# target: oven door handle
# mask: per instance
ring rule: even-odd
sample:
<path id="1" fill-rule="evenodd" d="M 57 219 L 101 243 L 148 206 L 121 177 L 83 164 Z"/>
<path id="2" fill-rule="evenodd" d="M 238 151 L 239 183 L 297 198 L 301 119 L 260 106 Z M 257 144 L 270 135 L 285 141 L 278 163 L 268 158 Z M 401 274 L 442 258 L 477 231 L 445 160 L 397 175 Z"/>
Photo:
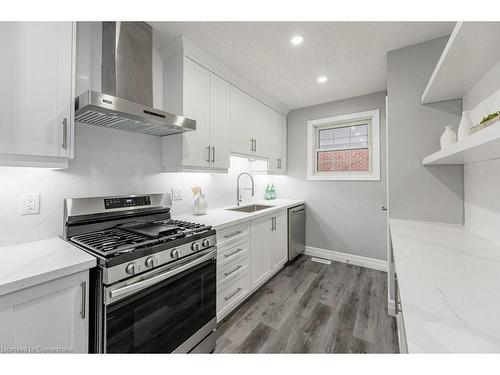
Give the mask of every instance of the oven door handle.
<path id="1" fill-rule="evenodd" d="M 147 287 L 151 286 L 176 275 L 191 268 L 204 262 L 214 257 L 216 253 L 216 248 L 214 250 L 205 255 L 198 258 L 190 262 L 176 268 L 154 276 L 150 278 L 113 290 L 110 291 L 109 294 L 112 299 L 128 294 L 141 290 Z"/>

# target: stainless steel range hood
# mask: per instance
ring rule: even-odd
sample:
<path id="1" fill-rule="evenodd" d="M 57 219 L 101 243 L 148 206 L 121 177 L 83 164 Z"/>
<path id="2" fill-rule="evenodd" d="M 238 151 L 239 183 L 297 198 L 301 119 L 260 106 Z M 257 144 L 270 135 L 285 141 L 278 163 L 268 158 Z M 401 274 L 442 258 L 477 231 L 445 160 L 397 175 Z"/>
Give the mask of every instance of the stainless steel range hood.
<path id="1" fill-rule="evenodd" d="M 142 22 L 102 22 L 102 45 L 101 88 L 103 92 L 87 91 L 75 99 L 75 121 L 79 123 L 101 126 L 132 132 L 159 136 L 163 136 L 196 130 L 196 121 L 177 115 L 152 108 L 152 27 Z"/>

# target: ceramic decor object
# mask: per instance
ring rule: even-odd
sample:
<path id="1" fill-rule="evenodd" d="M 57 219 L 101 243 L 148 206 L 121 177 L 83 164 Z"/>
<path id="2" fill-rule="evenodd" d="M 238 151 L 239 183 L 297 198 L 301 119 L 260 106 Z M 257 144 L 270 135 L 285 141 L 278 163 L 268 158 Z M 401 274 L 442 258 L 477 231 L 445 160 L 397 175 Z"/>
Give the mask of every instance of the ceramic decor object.
<path id="1" fill-rule="evenodd" d="M 460 141 L 468 137 L 471 133 L 471 129 L 473 125 L 468 111 L 463 111 L 462 114 L 461 120 L 458 129 L 458 141 Z"/>
<path id="2" fill-rule="evenodd" d="M 207 212 L 208 204 L 204 194 L 199 193 L 195 195 L 193 203 L 193 214 L 196 215 L 205 215 Z"/>
<path id="3" fill-rule="evenodd" d="M 451 126 L 446 126 L 444 131 L 440 138 L 440 145 L 442 150 L 447 148 L 451 145 L 457 141 L 457 136 L 455 132 L 453 131 Z"/>

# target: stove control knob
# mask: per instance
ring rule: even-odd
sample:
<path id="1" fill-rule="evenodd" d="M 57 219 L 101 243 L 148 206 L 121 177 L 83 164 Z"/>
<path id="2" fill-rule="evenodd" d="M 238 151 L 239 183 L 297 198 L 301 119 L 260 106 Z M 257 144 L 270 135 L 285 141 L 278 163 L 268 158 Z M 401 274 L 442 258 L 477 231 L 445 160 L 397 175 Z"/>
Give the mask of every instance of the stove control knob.
<path id="1" fill-rule="evenodd" d="M 210 247 L 210 240 L 208 239 L 204 239 L 202 243 L 202 246 L 205 247 Z"/>
<path id="2" fill-rule="evenodd" d="M 191 246 L 192 251 L 199 251 L 201 248 L 201 246 L 199 242 L 194 242 Z"/>
<path id="3" fill-rule="evenodd" d="M 138 270 L 135 263 L 131 263 L 127 265 L 126 269 L 126 273 L 130 275 L 134 275 Z"/>
<path id="4" fill-rule="evenodd" d="M 179 253 L 178 249 L 173 249 L 171 252 L 171 257 L 174 258 L 179 258 Z"/>
<path id="5" fill-rule="evenodd" d="M 145 262 L 146 267 L 152 268 L 156 265 L 158 264 L 158 259 L 152 256 L 146 259 Z"/>

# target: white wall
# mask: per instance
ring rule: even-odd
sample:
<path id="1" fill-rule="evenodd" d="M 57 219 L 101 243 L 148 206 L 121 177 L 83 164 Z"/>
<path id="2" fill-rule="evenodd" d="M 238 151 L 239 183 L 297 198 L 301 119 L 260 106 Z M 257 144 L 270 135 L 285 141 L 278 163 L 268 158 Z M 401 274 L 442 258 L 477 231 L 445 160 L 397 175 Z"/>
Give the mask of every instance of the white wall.
<path id="1" fill-rule="evenodd" d="M 385 124 L 385 91 L 358 97 L 326 103 L 294 110 L 289 113 L 287 125 L 287 176 L 277 183 L 287 197 L 306 200 L 306 245 L 309 246 L 382 260 L 386 259 L 386 214 L 381 209 L 386 203 Z M 381 141 L 381 181 L 307 181 L 307 121 L 339 115 L 371 110 L 380 109 Z"/>
<path id="2" fill-rule="evenodd" d="M 464 198 L 465 224 L 474 231 L 500 244 L 500 191 L 500 160 L 493 160 L 484 162 L 467 164 L 464 168 Z M 477 125 L 483 116 L 500 110 L 500 61 L 463 97 L 463 108 L 470 111 L 473 123 Z"/>

